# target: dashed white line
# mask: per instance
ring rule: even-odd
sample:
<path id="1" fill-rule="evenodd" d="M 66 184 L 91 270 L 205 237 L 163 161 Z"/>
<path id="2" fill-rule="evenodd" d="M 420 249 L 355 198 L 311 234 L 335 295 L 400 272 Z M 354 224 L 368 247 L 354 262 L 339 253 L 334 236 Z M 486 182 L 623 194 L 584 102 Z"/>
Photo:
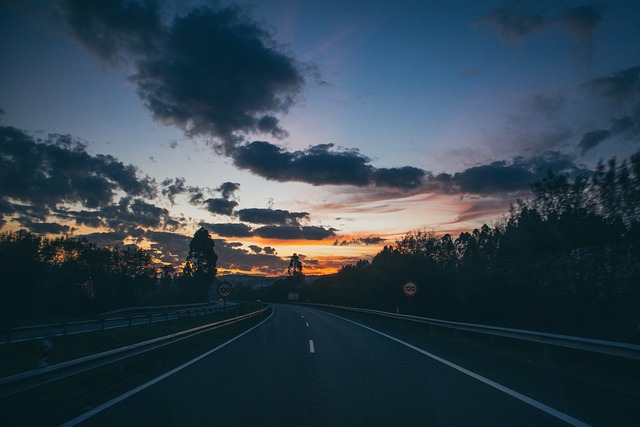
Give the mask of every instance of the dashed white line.
<path id="1" fill-rule="evenodd" d="M 309 347 L 310 353 L 315 353 L 315 348 L 313 340 L 309 340 Z"/>
<path id="2" fill-rule="evenodd" d="M 309 323 L 307 321 L 306 323 L 306 327 L 309 327 Z"/>

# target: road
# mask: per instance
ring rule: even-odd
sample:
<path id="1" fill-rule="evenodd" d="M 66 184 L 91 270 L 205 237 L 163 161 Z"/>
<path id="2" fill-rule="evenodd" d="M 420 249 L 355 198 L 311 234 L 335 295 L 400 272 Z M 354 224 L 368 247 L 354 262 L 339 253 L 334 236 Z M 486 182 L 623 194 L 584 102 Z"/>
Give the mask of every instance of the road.
<path id="1" fill-rule="evenodd" d="M 273 315 L 252 330 L 225 346 L 129 396 L 123 396 L 66 425 L 171 426 L 181 425 L 198 426 L 389 426 L 560 426 L 589 424 L 535 400 L 522 396 L 515 390 L 493 382 L 486 377 L 464 369 L 457 364 L 430 354 L 428 349 L 413 347 L 402 341 L 313 308 L 299 306 L 275 305 Z"/>

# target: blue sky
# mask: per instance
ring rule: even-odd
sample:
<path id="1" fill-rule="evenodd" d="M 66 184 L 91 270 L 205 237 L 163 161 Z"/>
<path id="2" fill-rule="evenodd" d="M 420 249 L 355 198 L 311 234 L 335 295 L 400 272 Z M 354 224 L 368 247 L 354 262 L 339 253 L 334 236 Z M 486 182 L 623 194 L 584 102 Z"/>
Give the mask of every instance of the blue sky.
<path id="1" fill-rule="evenodd" d="M 363 257 L 368 257 L 410 230 L 423 229 L 454 233 L 495 222 L 515 199 L 529 197 L 528 185 L 551 168 L 557 173 L 589 173 L 600 159 L 625 158 L 640 147 L 640 4 L 634 1 L 598 2 L 568 1 L 396 1 L 392 2 L 338 1 L 202 2 L 42 1 L 0 2 L 0 119 L 3 169 L 0 211 L 3 229 L 89 237 L 102 244 L 134 244 L 150 249 L 159 260 L 176 264 L 184 259 L 185 243 L 200 225 L 208 228 L 216 240 L 221 270 L 273 275 L 284 270 L 292 252 L 302 253 L 310 271 L 326 272 Z"/>

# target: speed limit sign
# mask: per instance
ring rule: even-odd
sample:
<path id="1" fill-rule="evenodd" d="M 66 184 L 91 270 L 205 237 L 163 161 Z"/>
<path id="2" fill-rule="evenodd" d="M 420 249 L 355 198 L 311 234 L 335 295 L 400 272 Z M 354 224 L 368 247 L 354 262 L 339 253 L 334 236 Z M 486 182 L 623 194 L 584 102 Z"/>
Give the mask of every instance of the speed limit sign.
<path id="1" fill-rule="evenodd" d="M 412 282 L 406 282 L 402 287 L 403 292 L 405 296 L 409 297 L 413 297 L 417 293 L 418 289 L 416 284 Z"/>
<path id="2" fill-rule="evenodd" d="M 233 292 L 233 288 L 231 284 L 227 282 L 221 282 L 217 287 L 217 292 L 220 298 L 225 299 L 229 297 L 232 293 Z"/>

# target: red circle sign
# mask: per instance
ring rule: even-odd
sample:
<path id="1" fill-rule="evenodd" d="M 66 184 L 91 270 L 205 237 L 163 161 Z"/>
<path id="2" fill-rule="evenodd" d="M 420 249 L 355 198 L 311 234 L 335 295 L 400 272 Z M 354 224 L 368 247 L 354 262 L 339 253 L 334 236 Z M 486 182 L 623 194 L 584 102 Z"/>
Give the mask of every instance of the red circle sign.
<path id="1" fill-rule="evenodd" d="M 408 297 L 412 297 L 417 293 L 418 289 L 417 285 L 415 283 L 411 282 L 406 282 L 402 287 L 403 293 Z"/>
<path id="2" fill-rule="evenodd" d="M 229 297 L 232 293 L 233 292 L 233 288 L 231 284 L 227 282 L 223 282 L 218 285 L 216 289 L 218 294 L 220 298 L 225 299 Z"/>

